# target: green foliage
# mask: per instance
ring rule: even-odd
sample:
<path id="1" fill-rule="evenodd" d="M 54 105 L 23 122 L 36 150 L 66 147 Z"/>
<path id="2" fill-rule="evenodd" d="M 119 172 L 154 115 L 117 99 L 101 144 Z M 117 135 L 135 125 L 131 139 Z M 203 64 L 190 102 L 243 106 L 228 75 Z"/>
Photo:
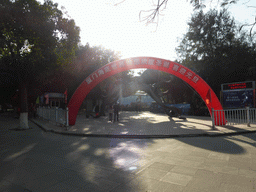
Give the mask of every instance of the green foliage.
<path id="1" fill-rule="evenodd" d="M 110 62 L 120 59 L 120 53 L 118 52 L 113 51 L 109 49 L 106 49 L 101 46 L 92 46 L 92 47 L 88 44 L 84 45 L 86 46 L 80 45 L 78 48 L 75 53 L 75 58 L 70 62 L 68 66 L 59 71 L 52 76 L 52 80 L 51 83 L 55 82 L 58 84 L 62 83 L 61 84 L 68 88 L 68 93 L 69 97 L 72 96 L 75 91 L 78 87 L 85 79 L 88 76 L 93 72 L 103 66 L 109 63 Z M 100 86 L 98 86 L 96 92 L 98 93 L 98 97 L 100 94 Z M 104 82 L 110 81 L 114 78 L 119 78 L 117 77 L 111 77 L 113 78 L 109 78 Z M 125 74 L 127 73 L 126 71 Z M 120 73 L 119 76 L 121 75 Z M 60 81 L 61 78 L 61 83 Z"/>
<path id="2" fill-rule="evenodd" d="M 191 94 L 193 94 L 193 89 L 187 84 L 182 80 L 178 78 L 177 77 L 164 72 L 158 71 L 157 70 L 147 69 L 148 70 L 144 71 L 140 77 L 140 82 L 147 84 L 149 84 L 158 89 L 157 91 L 160 96 L 161 94 L 161 98 L 165 103 L 176 104 L 187 102 L 190 103 L 191 99 L 192 99 Z"/>
<path id="3" fill-rule="evenodd" d="M 120 53 L 118 52 L 113 51 L 109 49 L 106 49 L 101 46 L 96 46 L 90 47 L 90 45 L 88 44 L 84 46 L 80 46 L 78 50 L 76 52 L 76 59 L 72 66 L 75 74 L 82 73 L 84 77 L 85 76 L 88 75 L 97 69 L 113 61 L 120 59 Z"/>
<path id="4" fill-rule="evenodd" d="M 79 41 L 79 28 L 75 26 L 75 21 L 64 18 L 62 13 L 52 1 L 48 0 L 42 5 L 35 0 L 24 0 L 8 1 L 6 0 L 0 4 L 0 10 L 2 21 L 0 24 L 1 36 L 0 56 L 1 64 L 7 65 L 15 68 L 20 80 L 29 79 L 35 77 L 45 76 L 49 71 L 68 63 L 75 54 L 75 50 Z"/>
<path id="5" fill-rule="evenodd" d="M 148 84 L 152 84 L 156 83 L 160 81 L 166 81 L 170 80 L 170 76 L 169 74 L 164 72 L 151 69 L 148 69 L 146 70 L 142 73 L 140 77 L 141 77 L 141 81 L 144 83 Z"/>
<path id="6" fill-rule="evenodd" d="M 255 58 L 256 54 L 255 43 L 252 38 L 243 33 L 239 33 L 234 21 L 234 19 L 229 16 L 228 12 L 224 9 L 219 12 L 215 10 L 211 10 L 206 13 L 200 11 L 194 14 L 188 23 L 189 27 L 188 31 L 184 36 L 179 46 L 176 50 L 179 57 L 178 62 L 179 62 L 193 70 L 201 76 L 214 90 L 218 94 L 222 83 L 243 81 L 248 80 L 255 80 L 255 75 L 252 75 L 248 69 L 255 67 Z"/>
<path id="7" fill-rule="evenodd" d="M 235 24 L 233 19 L 231 19 L 226 10 L 221 10 L 220 14 L 215 10 L 211 10 L 205 14 L 202 10 L 199 12 L 194 14 L 191 19 L 188 23 L 189 28 L 187 33 L 184 36 L 179 47 L 176 49 L 179 59 L 183 61 L 187 60 L 190 61 L 195 61 L 204 60 L 211 56 L 214 56 L 215 51 L 219 48 L 225 46 L 225 47 L 231 45 L 234 40 L 235 36 Z M 200 71 L 204 66 L 199 65 L 196 69 Z"/>
<path id="8" fill-rule="evenodd" d="M 41 82 L 48 81 L 48 77 L 53 74 L 57 70 L 64 68 L 74 57 L 76 48 L 79 41 L 79 28 L 75 26 L 74 20 L 64 18 L 62 11 L 58 9 L 58 5 L 53 3 L 51 0 L 46 0 L 43 5 L 35 0 L 4 0 L 0 2 L 0 55 L 0 67 L 10 69 L 15 76 L 17 76 L 17 87 L 19 87 L 20 93 L 20 101 L 21 113 L 28 111 L 27 98 L 28 88 L 34 89 L 30 86 L 34 84 L 36 80 L 40 80 Z M 29 125 L 25 125 L 26 129 Z"/>

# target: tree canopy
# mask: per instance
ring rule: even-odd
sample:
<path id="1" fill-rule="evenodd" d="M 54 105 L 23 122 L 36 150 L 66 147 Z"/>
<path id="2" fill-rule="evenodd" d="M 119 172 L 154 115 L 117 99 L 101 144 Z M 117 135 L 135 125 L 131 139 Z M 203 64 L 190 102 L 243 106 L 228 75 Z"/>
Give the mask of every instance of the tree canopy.
<path id="1" fill-rule="evenodd" d="M 219 10 L 211 10 L 206 13 L 202 10 L 194 13 L 188 23 L 188 30 L 181 40 L 179 45 L 176 50 L 178 58 L 176 61 L 191 69 L 202 77 L 211 87 L 218 96 L 220 92 L 221 84 L 226 83 L 252 80 L 256 81 L 256 59 L 255 61 L 256 53 L 255 39 L 247 34 L 239 30 L 235 22 L 234 18 L 231 17 L 226 9 Z M 167 84 L 161 84 L 160 89 L 169 91 L 162 97 L 169 103 L 181 103 L 186 102 L 191 104 L 192 110 L 196 114 L 202 115 L 208 111 L 203 109 L 205 105 L 200 97 L 195 93 L 191 87 L 181 80 L 171 75 Z M 155 77 L 159 76 L 164 77 L 164 75 L 157 72 L 152 73 L 150 70 L 146 70 L 141 76 L 151 84 L 158 83 L 159 79 L 151 77 L 153 73 Z"/>
<path id="2" fill-rule="evenodd" d="M 216 93 L 218 93 L 220 89 L 220 84 L 224 83 L 251 80 L 255 80 L 255 74 L 252 73 L 252 69 L 255 70 L 256 63 L 255 59 L 256 51 L 255 43 L 254 39 L 245 34 L 240 32 L 235 23 L 234 19 L 229 16 L 228 11 L 224 9 L 220 11 L 211 10 L 205 14 L 202 10 L 194 14 L 188 24 L 189 28 L 187 33 L 184 36 L 179 46 L 176 50 L 178 55 L 178 62 L 179 62 L 195 71 L 197 73 L 213 88 Z"/>
<path id="3" fill-rule="evenodd" d="M 6 0 L 0 4 L 1 24 L 0 28 L 1 32 L 1 45 L 0 49 L 1 53 L 0 57 L 2 62 L 1 63 L 15 68 L 21 80 L 34 76 L 41 74 L 46 70 L 48 74 L 50 68 L 55 68 L 69 62 L 74 55 L 79 41 L 79 28 L 75 24 L 74 20 L 65 18 L 62 12 L 57 8 L 58 4 L 55 4 L 50 0 L 45 1 L 43 5 L 34 0 L 21 0 L 11 1 Z"/>
<path id="4" fill-rule="evenodd" d="M 79 35 L 79 27 L 76 26 L 74 20 L 65 18 L 61 10 L 58 9 L 58 4 L 54 4 L 51 0 L 47 0 L 42 4 L 41 4 L 35 0 L 5 0 L 0 2 L 0 16 L 1 20 L 0 25 L 0 63 L 2 67 L 11 69 L 12 73 L 16 75 L 21 97 L 20 105 L 21 109 L 21 113 L 27 113 L 28 109 L 27 100 L 27 90 L 30 83 L 36 80 L 47 81 L 47 77 L 54 71 L 61 68 L 70 62 L 73 58 L 80 38 Z"/>
<path id="5" fill-rule="evenodd" d="M 68 79 L 66 78 L 69 89 L 69 95 L 71 96 L 79 85 L 84 81 L 86 77 L 90 75 L 93 72 L 103 66 L 113 61 L 120 59 L 120 53 L 109 49 L 105 49 L 104 47 L 100 46 L 91 46 L 88 44 L 84 45 L 80 45 L 76 52 L 76 57 L 71 64 L 69 70 L 65 70 L 65 74 L 71 78 Z M 99 94 L 95 94 L 98 96 L 101 95 L 99 86 L 92 91 L 92 93 L 96 91 Z M 111 81 L 111 78 L 110 78 L 105 81 Z M 127 75 L 127 72 L 123 73 Z"/>

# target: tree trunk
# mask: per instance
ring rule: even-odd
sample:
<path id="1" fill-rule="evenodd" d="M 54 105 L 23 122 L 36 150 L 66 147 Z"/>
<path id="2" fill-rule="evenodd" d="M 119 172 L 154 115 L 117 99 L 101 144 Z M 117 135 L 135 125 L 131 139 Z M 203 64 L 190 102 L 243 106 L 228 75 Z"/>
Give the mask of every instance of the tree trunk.
<path id="1" fill-rule="evenodd" d="M 20 85 L 20 128 L 23 129 L 29 129 L 28 122 L 28 104 L 27 99 L 28 101 L 27 92 L 27 83 L 26 81 L 22 81 Z"/>

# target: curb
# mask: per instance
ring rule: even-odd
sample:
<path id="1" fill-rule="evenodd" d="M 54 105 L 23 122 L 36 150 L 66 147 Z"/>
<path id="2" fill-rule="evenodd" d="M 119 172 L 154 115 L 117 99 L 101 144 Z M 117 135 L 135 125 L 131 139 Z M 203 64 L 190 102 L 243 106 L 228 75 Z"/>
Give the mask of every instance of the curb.
<path id="1" fill-rule="evenodd" d="M 228 133 L 212 133 L 190 134 L 170 135 L 123 135 L 103 134 L 88 134 L 72 132 L 66 131 L 67 132 L 61 131 L 57 131 L 52 129 L 48 129 L 43 125 L 39 123 L 34 121 L 35 120 L 30 119 L 30 121 L 37 125 L 39 127 L 45 132 L 49 132 L 57 134 L 73 136 L 87 137 L 110 138 L 138 139 L 156 139 L 173 138 L 177 138 L 196 137 L 215 137 L 228 136 L 239 135 L 243 134 L 256 133 L 256 130 L 249 131 L 245 131 Z"/>

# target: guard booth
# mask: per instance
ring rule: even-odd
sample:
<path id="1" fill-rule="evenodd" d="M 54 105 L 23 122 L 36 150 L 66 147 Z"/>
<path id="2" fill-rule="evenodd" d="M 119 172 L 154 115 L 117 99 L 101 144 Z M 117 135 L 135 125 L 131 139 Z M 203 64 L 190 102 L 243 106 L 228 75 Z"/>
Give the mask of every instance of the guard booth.
<path id="1" fill-rule="evenodd" d="M 67 126 L 69 126 L 68 115 L 68 108 L 66 108 L 65 100 L 66 100 L 65 94 L 61 93 L 54 93 L 50 92 L 52 93 L 44 93 L 44 94 L 40 96 L 40 103 L 38 108 L 37 109 L 37 115 L 42 118 L 49 121 L 56 123 L 56 125 Z"/>
<path id="2" fill-rule="evenodd" d="M 41 100 L 40 104 L 43 106 L 47 106 L 51 108 L 55 108 L 56 107 L 61 108 L 65 108 L 65 94 L 61 93 L 57 93 L 52 92 L 48 93 L 44 93 L 42 96 L 41 94 Z"/>
<path id="3" fill-rule="evenodd" d="M 221 84 L 221 99 L 222 105 L 224 109 L 234 109 L 243 108 L 247 107 L 254 108 L 256 107 L 255 104 L 255 81 L 247 81 L 243 82 L 237 82 L 231 83 Z"/>

